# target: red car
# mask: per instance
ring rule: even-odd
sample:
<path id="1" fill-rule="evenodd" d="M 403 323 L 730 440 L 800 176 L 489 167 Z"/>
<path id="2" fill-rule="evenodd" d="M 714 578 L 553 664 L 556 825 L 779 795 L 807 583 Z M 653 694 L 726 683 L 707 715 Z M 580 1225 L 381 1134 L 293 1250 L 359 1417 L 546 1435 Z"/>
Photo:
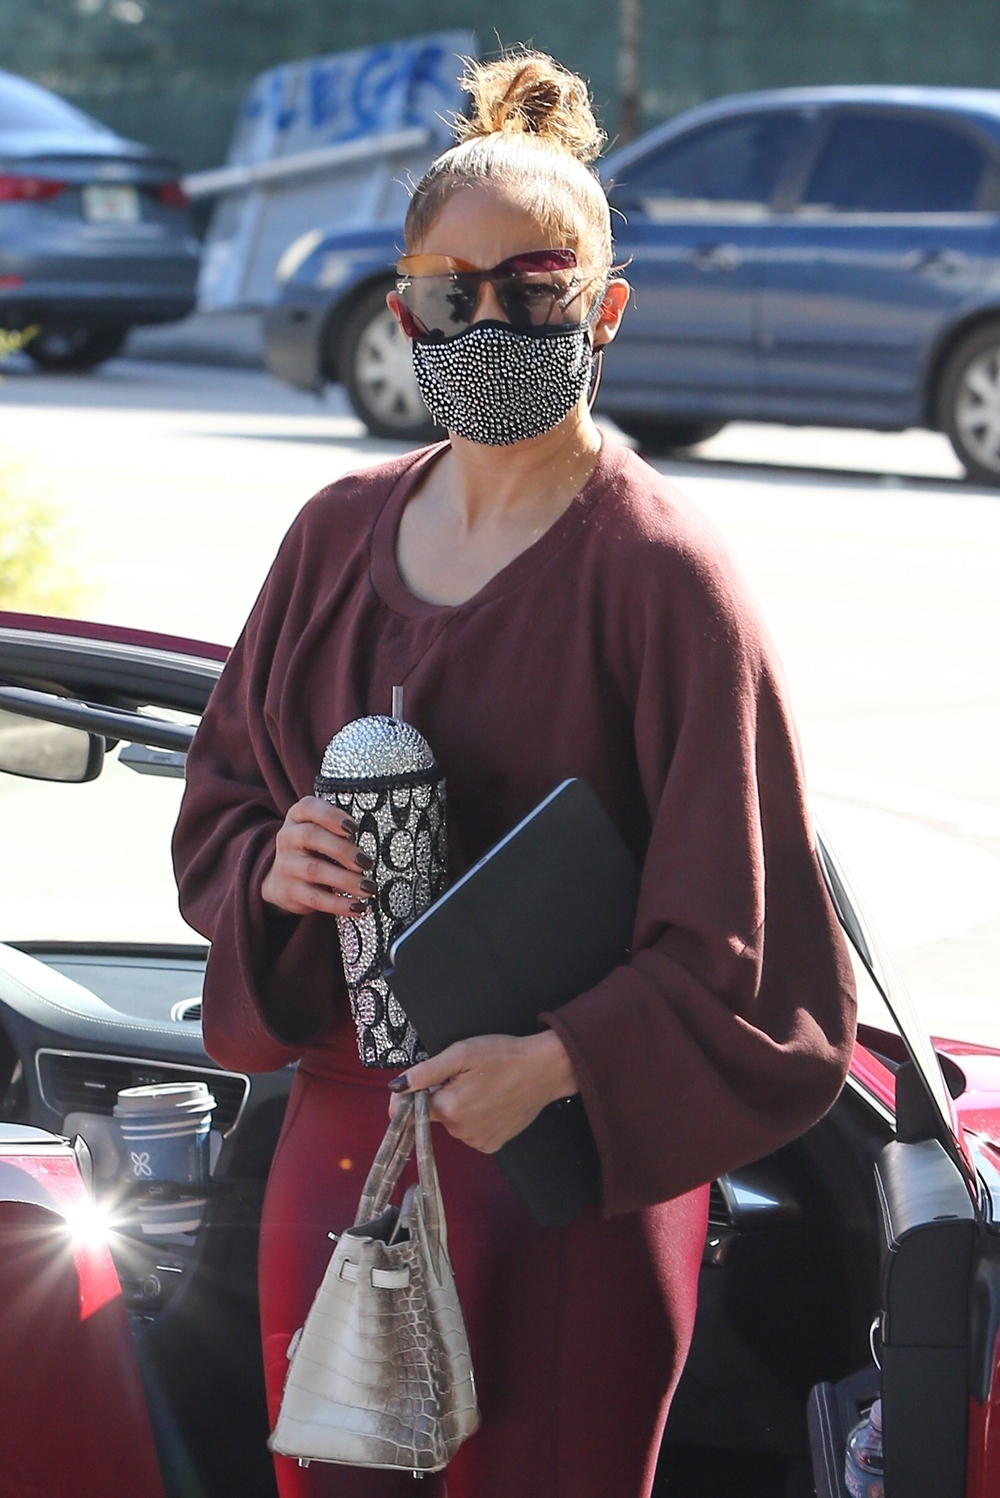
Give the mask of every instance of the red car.
<path id="1" fill-rule="evenodd" d="M 220 647 L 102 626 L 0 613 L 0 912 L 0 1347 L 0 1496 L 156 1495 L 249 1498 L 273 1494 L 258 1340 L 255 1254 L 260 1205 L 293 1071 L 249 1077 L 219 1070 L 202 1049 L 199 1001 L 207 948 L 178 916 L 167 849 L 189 741 L 227 653 Z M 845 1434 L 882 1395 L 887 1498 L 987 1498 L 1000 1492 L 1000 1051 L 926 1035 L 831 847 L 821 842 L 823 867 L 857 966 L 862 1024 L 849 1082 L 833 1109 L 799 1141 L 714 1183 L 694 1345 L 665 1433 L 656 1491 L 672 1498 L 842 1497 Z M 121 1142 L 111 1115 L 119 1088 L 152 1080 L 207 1079 L 217 1100 L 207 1212 L 198 1229 L 163 1233 L 140 1221 L 121 1178 Z"/>

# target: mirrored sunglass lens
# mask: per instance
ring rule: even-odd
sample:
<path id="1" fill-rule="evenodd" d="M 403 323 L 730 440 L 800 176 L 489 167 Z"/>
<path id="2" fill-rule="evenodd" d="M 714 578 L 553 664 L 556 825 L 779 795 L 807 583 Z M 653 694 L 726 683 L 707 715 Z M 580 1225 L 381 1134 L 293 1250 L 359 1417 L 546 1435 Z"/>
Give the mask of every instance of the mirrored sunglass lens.
<path id="1" fill-rule="evenodd" d="M 557 301 L 557 293 L 551 283 L 545 282 L 540 277 L 526 278 L 519 277 L 493 283 L 497 298 L 504 313 L 513 326 L 520 327 L 543 325 L 550 321 Z"/>
<path id="2" fill-rule="evenodd" d="M 461 276 L 430 276 L 413 278 L 399 286 L 399 294 L 407 308 L 427 332 L 448 335 L 462 330 L 470 324 L 478 298 L 478 283 L 470 284 Z"/>
<path id="3" fill-rule="evenodd" d="M 554 276 L 535 275 L 530 277 L 522 276 L 494 283 L 501 306 L 513 326 L 565 325 L 580 322 L 582 317 L 579 287 L 563 278 Z"/>
<path id="4" fill-rule="evenodd" d="M 542 272 L 501 277 L 456 273 L 446 276 L 414 276 L 398 282 L 397 288 L 404 303 L 426 334 L 447 337 L 468 329 L 475 315 L 483 282 L 489 280 L 504 317 L 515 327 L 576 325 L 583 320 L 582 286 L 577 276 L 557 272 Z"/>

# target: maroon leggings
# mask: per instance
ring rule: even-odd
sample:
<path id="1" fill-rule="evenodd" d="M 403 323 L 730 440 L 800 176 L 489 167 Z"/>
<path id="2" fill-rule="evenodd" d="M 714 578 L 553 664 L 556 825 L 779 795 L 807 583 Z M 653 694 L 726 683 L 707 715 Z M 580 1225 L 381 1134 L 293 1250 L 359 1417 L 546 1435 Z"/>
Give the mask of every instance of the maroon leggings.
<path id="1" fill-rule="evenodd" d="M 694 1317 L 698 1269 L 706 1229 L 707 1191 L 606 1222 L 595 1208 L 564 1229 L 535 1227 L 493 1162 L 434 1127 L 434 1141 L 447 1218 L 450 1252 L 468 1327 L 483 1424 L 441 1476 L 415 1484 L 412 1475 L 317 1463 L 303 1469 L 287 1458 L 275 1458 L 280 1498 L 525 1498 L 647 1498 L 667 1409 L 689 1345 Z M 320 1076 L 300 1066 L 268 1184 L 261 1226 L 260 1289 L 264 1357 L 270 1415 L 273 1426 L 285 1377 L 287 1343 L 306 1315 L 332 1252 L 329 1231 L 339 1232 L 352 1223 L 364 1177 L 387 1125 L 387 1094 L 382 1074 Z"/>

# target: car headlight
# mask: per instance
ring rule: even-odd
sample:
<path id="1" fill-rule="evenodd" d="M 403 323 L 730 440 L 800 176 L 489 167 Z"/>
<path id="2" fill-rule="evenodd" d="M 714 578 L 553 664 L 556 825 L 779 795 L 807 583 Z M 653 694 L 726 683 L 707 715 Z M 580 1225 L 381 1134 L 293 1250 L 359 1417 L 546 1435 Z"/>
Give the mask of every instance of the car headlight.
<path id="1" fill-rule="evenodd" d="M 324 290 L 337 290 L 350 278 L 354 263 L 352 256 L 328 253 L 322 257 L 322 262 L 316 278 L 316 286 Z"/>
<path id="2" fill-rule="evenodd" d="M 283 285 L 289 281 L 322 241 L 325 232 L 316 228 L 303 234 L 296 239 L 285 249 L 278 262 L 275 273 L 276 280 Z"/>

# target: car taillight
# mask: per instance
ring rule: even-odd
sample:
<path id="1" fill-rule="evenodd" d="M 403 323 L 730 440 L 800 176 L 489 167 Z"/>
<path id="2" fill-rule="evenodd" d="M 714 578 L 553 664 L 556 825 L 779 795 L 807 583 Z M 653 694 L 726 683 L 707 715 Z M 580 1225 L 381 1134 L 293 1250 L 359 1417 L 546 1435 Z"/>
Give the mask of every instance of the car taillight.
<path id="1" fill-rule="evenodd" d="M 65 190 L 65 183 L 35 176 L 0 173 L 0 202 L 34 202 L 53 198 Z"/>
<path id="2" fill-rule="evenodd" d="M 158 199 L 165 207 L 182 209 L 189 207 L 189 200 L 180 182 L 176 181 L 167 181 L 157 184 L 155 191 Z"/>

